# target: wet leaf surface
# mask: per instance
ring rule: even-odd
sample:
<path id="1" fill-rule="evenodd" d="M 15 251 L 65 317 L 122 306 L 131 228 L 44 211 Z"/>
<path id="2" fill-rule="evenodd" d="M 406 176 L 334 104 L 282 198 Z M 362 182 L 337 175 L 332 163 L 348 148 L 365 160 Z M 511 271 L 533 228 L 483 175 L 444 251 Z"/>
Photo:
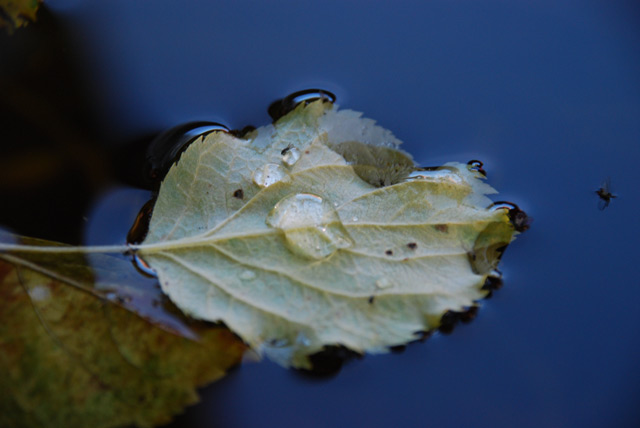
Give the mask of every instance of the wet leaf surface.
<path id="1" fill-rule="evenodd" d="M 253 347 L 283 365 L 310 368 L 309 356 L 329 346 L 344 346 L 355 352 L 382 352 L 417 339 L 416 335 L 439 327 L 443 314 L 466 311 L 489 292 L 482 287 L 494 275 L 499 258 L 516 233 L 505 208 L 491 208 L 487 194 L 495 193 L 479 170 L 456 162 L 437 168 L 417 168 L 409 155 L 398 148 L 400 142 L 389 132 L 354 111 L 338 109 L 324 99 L 300 106 L 272 125 L 262 127 L 241 139 L 225 133 L 213 133 L 192 143 L 162 183 L 147 236 L 137 252 L 157 271 L 163 290 L 175 304 L 192 317 L 212 321 L 222 321 Z"/>
<path id="2" fill-rule="evenodd" d="M 111 427 L 132 425 L 151 426 L 167 422 L 187 405 L 195 403 L 198 398 L 195 389 L 224 375 L 227 369 L 239 362 L 246 346 L 225 328 L 195 323 L 189 324 L 190 339 L 170 330 L 167 325 L 159 326 L 132 312 L 122 300 L 104 298 L 99 286 L 91 286 L 92 280 L 104 274 L 101 270 L 117 273 L 119 260 L 103 254 L 100 268 L 89 265 L 76 255 L 65 257 L 56 256 L 59 266 L 52 268 L 52 256 L 17 254 L 2 252 L 0 256 L 0 426 L 23 427 Z M 145 294 L 123 286 L 116 291 L 129 290 L 131 302 Z M 110 269 L 107 262 L 117 260 Z"/>

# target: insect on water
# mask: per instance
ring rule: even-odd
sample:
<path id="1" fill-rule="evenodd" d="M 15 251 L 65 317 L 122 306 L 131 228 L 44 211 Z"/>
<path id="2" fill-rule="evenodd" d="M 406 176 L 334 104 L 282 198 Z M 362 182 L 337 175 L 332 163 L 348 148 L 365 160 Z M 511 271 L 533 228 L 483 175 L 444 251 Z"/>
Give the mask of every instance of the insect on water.
<path id="1" fill-rule="evenodd" d="M 598 205 L 600 210 L 604 210 L 609 204 L 612 199 L 618 197 L 611 192 L 611 181 L 608 176 L 602 183 L 600 188 L 594 192 L 600 197 Z"/>

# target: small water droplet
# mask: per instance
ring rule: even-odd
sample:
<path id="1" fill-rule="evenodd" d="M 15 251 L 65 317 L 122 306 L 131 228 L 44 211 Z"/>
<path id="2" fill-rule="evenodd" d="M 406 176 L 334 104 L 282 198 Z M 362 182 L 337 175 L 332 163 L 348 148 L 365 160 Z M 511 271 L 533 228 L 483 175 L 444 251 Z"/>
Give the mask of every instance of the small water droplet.
<path id="1" fill-rule="evenodd" d="M 377 288 L 381 289 L 385 289 L 393 287 L 394 285 L 388 278 L 384 277 L 379 279 L 378 279 L 375 284 Z"/>
<path id="2" fill-rule="evenodd" d="M 251 280 L 255 278 L 256 276 L 256 275 L 253 271 L 249 270 L 245 270 L 240 274 L 240 278 L 243 280 Z"/>
<path id="3" fill-rule="evenodd" d="M 360 219 L 356 216 L 355 216 L 353 217 L 352 218 L 352 222 L 358 222 L 359 220 Z"/>
<path id="4" fill-rule="evenodd" d="M 478 160 L 472 160 L 467 163 L 467 167 L 470 171 L 474 171 L 478 172 L 484 176 L 487 176 L 486 172 L 483 168 L 483 162 L 482 162 Z"/>
<path id="5" fill-rule="evenodd" d="M 300 332 L 297 337 L 296 340 L 297 343 L 301 345 L 306 347 L 310 345 L 311 345 L 311 341 L 304 333 Z"/>
<path id="6" fill-rule="evenodd" d="M 314 259 L 321 259 L 329 256 L 341 248 L 349 248 L 353 243 L 331 203 L 316 195 L 305 193 L 301 193 L 288 196 L 279 201 L 266 219 L 267 224 L 282 231 L 285 236 L 285 241 L 289 249 L 293 252 Z"/>
<path id="7" fill-rule="evenodd" d="M 51 297 L 51 291 L 48 286 L 44 285 L 37 285 L 29 290 L 29 295 L 31 299 L 35 302 L 41 302 L 47 300 Z"/>
<path id="8" fill-rule="evenodd" d="M 149 145 L 147 150 L 146 173 L 148 180 L 155 182 L 162 180 L 170 168 L 177 160 L 183 151 L 194 141 L 199 137 L 204 136 L 212 132 L 230 132 L 227 127 L 218 123 L 205 121 L 198 121 L 196 122 L 190 122 L 173 127 L 157 136 Z"/>
<path id="9" fill-rule="evenodd" d="M 328 91 L 320 89 L 308 89 L 293 93 L 282 99 L 274 102 L 268 107 L 268 113 L 272 118 L 274 122 L 293 110 L 301 103 L 309 104 L 311 102 L 321 99 L 325 102 L 335 103 L 336 99 L 335 95 Z"/>
<path id="10" fill-rule="evenodd" d="M 282 160 L 287 166 L 292 167 L 299 159 L 301 155 L 301 154 L 300 150 L 295 147 L 289 147 L 284 150 L 283 151 L 282 156 Z"/>
<path id="11" fill-rule="evenodd" d="M 112 292 L 105 294 L 106 299 L 108 299 L 110 301 L 116 301 L 116 300 L 118 297 L 116 293 Z"/>
<path id="12" fill-rule="evenodd" d="M 261 187 L 265 188 L 275 183 L 283 180 L 289 176 L 285 169 L 281 166 L 273 163 L 269 163 L 256 170 L 253 175 L 253 179 L 254 183 Z"/>
<path id="13" fill-rule="evenodd" d="M 406 176 L 405 181 L 414 181 L 419 180 L 419 181 L 442 182 L 448 182 L 456 184 L 462 183 L 463 179 L 456 173 L 457 169 L 450 167 L 441 167 L 436 169 L 426 168 L 420 168 L 413 171 Z"/>
<path id="14" fill-rule="evenodd" d="M 154 269 L 153 269 L 140 257 L 136 254 L 133 255 L 133 259 L 132 261 L 137 270 L 142 274 L 146 276 L 155 278 L 157 275 Z"/>

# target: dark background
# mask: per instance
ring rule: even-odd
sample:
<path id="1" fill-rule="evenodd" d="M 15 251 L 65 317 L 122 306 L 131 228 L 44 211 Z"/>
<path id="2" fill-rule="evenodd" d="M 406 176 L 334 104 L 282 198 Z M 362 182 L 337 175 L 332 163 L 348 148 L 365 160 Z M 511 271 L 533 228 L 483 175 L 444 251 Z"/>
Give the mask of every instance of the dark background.
<path id="1" fill-rule="evenodd" d="M 0 225 L 15 232 L 73 243 L 121 243 L 136 212 L 149 196 L 140 179 L 142 153 L 150 138 L 163 129 L 190 120 L 214 120 L 235 128 L 268 123 L 267 106 L 274 100 L 296 90 L 317 86 L 336 93 L 340 106 L 361 111 L 395 133 L 421 165 L 476 159 L 484 160 L 490 183 L 501 192 L 498 199 L 516 202 L 535 219 L 532 228 L 513 243 L 502 260 L 506 286 L 482 304 L 477 320 L 447 336 L 438 335 L 399 354 L 372 356 L 348 364 L 335 376 L 316 380 L 265 362 L 245 364 L 202 392 L 202 403 L 189 409 L 171 426 L 268 427 L 515 427 L 636 427 L 640 422 L 640 264 L 638 260 L 640 191 L 640 4 L 633 1 L 400 1 L 245 2 L 236 0 L 231 6 L 210 1 L 50 1 L 36 24 L 0 39 Z M 609 176 L 618 198 L 601 212 L 595 190 Z"/>

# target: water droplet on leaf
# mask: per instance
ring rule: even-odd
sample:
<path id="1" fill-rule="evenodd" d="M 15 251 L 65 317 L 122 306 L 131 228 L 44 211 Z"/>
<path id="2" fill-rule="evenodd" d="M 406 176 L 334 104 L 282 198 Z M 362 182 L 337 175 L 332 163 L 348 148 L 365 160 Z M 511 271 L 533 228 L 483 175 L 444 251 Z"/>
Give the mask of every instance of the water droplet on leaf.
<path id="1" fill-rule="evenodd" d="M 418 180 L 427 181 L 438 183 L 445 183 L 460 184 L 464 182 L 463 178 L 458 175 L 455 168 L 443 167 L 437 169 L 421 168 L 415 170 L 408 175 L 405 180 L 408 181 Z"/>
<path id="2" fill-rule="evenodd" d="M 297 162 L 301 155 L 301 154 L 300 150 L 294 147 L 289 147 L 284 150 L 283 151 L 282 160 L 287 166 L 291 167 Z"/>
<path id="3" fill-rule="evenodd" d="M 265 188 L 288 177 L 288 173 L 284 169 L 282 166 L 275 164 L 269 163 L 256 170 L 253 175 L 253 179 L 254 183 L 261 187 Z"/>
<path id="4" fill-rule="evenodd" d="M 284 234 L 287 246 L 294 253 L 314 259 L 322 259 L 329 256 L 340 249 L 351 247 L 353 243 L 331 203 L 316 195 L 305 193 L 301 193 L 288 196 L 279 201 L 266 219 L 266 223 L 270 226 L 281 230 Z"/>
<path id="5" fill-rule="evenodd" d="M 249 270 L 245 270 L 240 274 L 240 278 L 243 280 L 251 280 L 255 278 L 256 276 L 256 275 L 253 271 Z"/>
<path id="6" fill-rule="evenodd" d="M 388 278 L 384 277 L 379 279 L 378 279 L 375 284 L 377 288 L 381 289 L 385 289 L 393 287 L 394 285 Z"/>
<path id="7" fill-rule="evenodd" d="M 32 300 L 36 302 L 41 302 L 47 300 L 51 297 L 51 291 L 48 286 L 44 285 L 39 285 L 34 287 L 29 290 L 29 295 Z"/>

